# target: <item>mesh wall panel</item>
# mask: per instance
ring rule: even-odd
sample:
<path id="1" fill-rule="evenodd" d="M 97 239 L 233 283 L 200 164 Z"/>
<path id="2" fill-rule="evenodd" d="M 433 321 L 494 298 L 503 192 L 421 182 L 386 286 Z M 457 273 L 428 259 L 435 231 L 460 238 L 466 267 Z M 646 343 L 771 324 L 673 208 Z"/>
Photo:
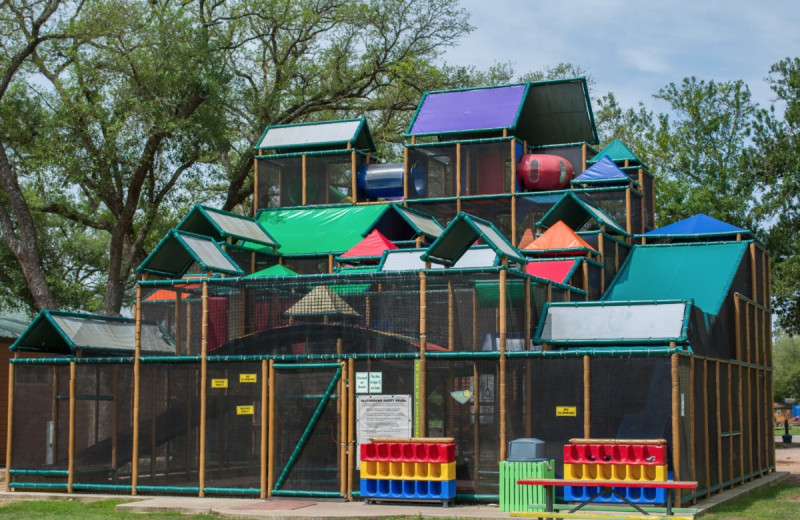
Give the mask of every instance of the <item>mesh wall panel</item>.
<path id="1" fill-rule="evenodd" d="M 435 199 L 431 200 L 425 199 L 413 199 L 407 201 L 409 207 L 423 212 L 436 218 L 441 225 L 445 226 L 457 216 L 457 206 L 450 200 L 441 200 Z"/>
<path id="2" fill-rule="evenodd" d="M 649 174 L 645 173 L 640 176 L 641 188 L 644 195 L 644 209 L 645 219 L 644 224 L 647 230 L 655 229 L 654 209 L 655 207 L 653 197 L 653 178 Z"/>
<path id="3" fill-rule="evenodd" d="M 719 426 L 720 430 L 722 481 L 727 484 L 732 481 L 732 451 L 733 446 L 731 434 L 731 398 L 728 369 L 729 365 L 728 363 L 721 362 L 717 364 L 719 368 L 718 389 L 720 398 L 718 403 L 720 422 Z"/>
<path id="4" fill-rule="evenodd" d="M 280 190 L 281 186 L 280 176 L 281 165 L 278 161 L 262 160 L 257 161 L 258 173 L 257 184 L 258 190 L 256 194 L 257 202 L 257 208 L 272 208 L 281 206 Z"/>
<path id="5" fill-rule="evenodd" d="M 455 195 L 454 167 L 455 163 L 455 146 L 438 146 L 421 148 L 409 147 L 409 165 L 420 164 L 427 173 L 427 197 L 449 197 Z"/>
<path id="6" fill-rule="evenodd" d="M 67 466 L 69 371 L 69 365 L 32 365 L 14 364 L 14 386 L 13 419 L 11 437 L 11 469 L 48 470 L 66 470 Z M 66 477 L 23 475 L 13 477 L 13 481 L 36 482 L 66 482 Z"/>
<path id="7" fill-rule="evenodd" d="M 631 188 L 625 188 L 617 190 L 581 190 L 580 196 L 601 209 L 606 213 L 618 224 L 623 228 L 627 230 L 627 211 L 626 194 Z M 631 192 L 631 228 L 633 233 L 639 233 L 642 226 L 641 217 L 641 207 L 642 199 L 635 192 Z M 593 218 L 582 227 L 582 231 L 595 230 L 600 230 L 599 225 Z"/>
<path id="8" fill-rule="evenodd" d="M 707 449 L 709 455 L 708 474 L 710 478 L 711 487 L 714 488 L 720 484 L 722 480 L 720 468 L 721 461 L 720 460 L 720 433 L 721 431 L 718 419 L 718 409 L 720 405 L 717 394 L 717 387 L 718 383 L 717 379 L 716 362 L 708 360 L 707 365 L 706 392 L 708 396 L 707 403 L 709 442 Z"/>
<path id="9" fill-rule="evenodd" d="M 260 488 L 261 424 L 261 363 L 218 363 L 214 362 L 208 365 L 208 406 L 206 428 L 206 485 L 210 487 L 237 488 Z"/>
<path id="10" fill-rule="evenodd" d="M 698 492 L 709 488 L 709 477 L 708 468 L 706 464 L 707 443 L 706 434 L 706 424 L 709 419 L 707 408 L 707 396 L 703 370 L 704 364 L 701 360 L 695 360 L 694 365 L 694 384 L 693 388 L 694 396 L 694 438 L 693 438 L 695 449 L 695 478 L 698 483 Z"/>
<path id="11" fill-rule="evenodd" d="M 316 423 L 312 424 L 311 419 L 335 373 L 335 369 L 276 370 L 275 448 L 275 477 L 276 485 L 286 467 L 291 466 L 280 489 L 285 490 L 339 492 L 339 430 L 337 414 L 339 396 L 334 392 Z M 310 433 L 304 446 L 299 452 L 295 450 L 302 436 L 308 428 Z"/>
<path id="12" fill-rule="evenodd" d="M 132 364 L 118 365 L 88 365 L 78 364 L 76 368 L 76 390 L 75 475 L 74 482 L 85 484 L 130 484 L 130 457 L 132 446 L 132 400 L 133 391 Z"/>
<path id="13" fill-rule="evenodd" d="M 691 366 L 690 358 L 683 356 L 678 357 L 679 397 L 679 412 L 680 466 L 680 480 L 696 480 L 696 473 L 693 462 L 698 453 L 693 448 L 692 429 L 691 400 L 694 390 L 690 384 L 691 370 Z M 685 490 L 682 494 L 689 494 Z"/>
<path id="14" fill-rule="evenodd" d="M 500 195 L 496 196 L 483 196 L 471 198 L 467 197 L 461 199 L 461 210 L 467 213 L 492 222 L 498 230 L 514 244 L 518 243 L 519 238 L 523 230 L 517 227 L 517 237 L 511 237 L 511 196 L 507 195 Z"/>

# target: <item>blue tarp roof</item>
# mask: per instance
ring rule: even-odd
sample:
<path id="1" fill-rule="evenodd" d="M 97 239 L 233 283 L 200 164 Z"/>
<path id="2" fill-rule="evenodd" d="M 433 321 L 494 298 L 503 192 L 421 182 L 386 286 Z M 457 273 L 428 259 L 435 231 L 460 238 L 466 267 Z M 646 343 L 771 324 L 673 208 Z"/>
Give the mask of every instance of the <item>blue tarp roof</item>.
<path id="1" fill-rule="evenodd" d="M 645 233 L 644 236 L 650 237 L 663 236 L 704 236 L 735 235 L 739 233 L 750 237 L 750 233 L 748 230 L 734 226 L 701 213 L 688 218 L 660 228 Z"/>
<path id="2" fill-rule="evenodd" d="M 601 159 L 574 179 L 572 183 L 578 184 L 587 183 L 612 183 L 616 184 L 622 182 L 627 184 L 631 180 L 615 163 L 612 159 L 604 155 Z"/>

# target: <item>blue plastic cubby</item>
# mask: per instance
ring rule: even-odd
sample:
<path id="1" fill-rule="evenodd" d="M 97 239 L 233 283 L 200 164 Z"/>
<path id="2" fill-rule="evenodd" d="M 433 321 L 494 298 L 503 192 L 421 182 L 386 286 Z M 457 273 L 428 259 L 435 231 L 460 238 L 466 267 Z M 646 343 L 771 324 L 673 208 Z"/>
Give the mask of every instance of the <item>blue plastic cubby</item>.
<path id="1" fill-rule="evenodd" d="M 456 492 L 456 480 L 442 481 L 408 480 L 370 479 L 360 479 L 360 493 L 363 498 L 386 499 L 427 500 L 445 500 L 454 499 Z"/>

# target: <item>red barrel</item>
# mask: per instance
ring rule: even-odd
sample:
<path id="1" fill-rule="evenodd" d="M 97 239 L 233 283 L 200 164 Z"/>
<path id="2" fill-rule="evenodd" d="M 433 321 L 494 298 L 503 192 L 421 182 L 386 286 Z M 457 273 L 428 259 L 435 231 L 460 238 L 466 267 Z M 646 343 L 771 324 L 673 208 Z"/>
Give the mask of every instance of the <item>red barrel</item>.
<path id="1" fill-rule="evenodd" d="M 574 171 L 570 161 L 560 156 L 544 154 L 525 154 L 520 159 L 517 169 L 517 178 L 520 185 L 526 191 L 541 190 L 555 190 L 565 188 L 574 177 Z"/>

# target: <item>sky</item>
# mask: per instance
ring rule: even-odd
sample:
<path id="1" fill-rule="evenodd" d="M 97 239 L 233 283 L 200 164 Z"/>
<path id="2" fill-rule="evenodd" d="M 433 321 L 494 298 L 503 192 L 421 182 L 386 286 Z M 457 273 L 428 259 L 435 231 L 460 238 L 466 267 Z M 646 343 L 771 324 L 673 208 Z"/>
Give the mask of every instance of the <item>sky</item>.
<path id="1" fill-rule="evenodd" d="M 666 104 L 651 97 L 671 82 L 678 84 L 686 77 L 718 81 L 743 80 L 750 88 L 754 101 L 765 107 L 772 101 L 772 94 L 766 81 L 771 65 L 787 57 L 800 57 L 800 0 L 678 0 L 674 1 L 632 0 L 461 0 L 461 4 L 469 13 L 473 32 L 464 36 L 457 47 L 447 51 L 444 60 L 453 65 L 471 65 L 483 70 L 498 62 L 511 62 L 516 74 L 541 70 L 565 62 L 582 67 L 596 82 L 592 88 L 593 109 L 597 108 L 595 100 L 611 91 L 623 107 L 634 107 L 641 101 L 651 110 L 666 111 Z"/>

